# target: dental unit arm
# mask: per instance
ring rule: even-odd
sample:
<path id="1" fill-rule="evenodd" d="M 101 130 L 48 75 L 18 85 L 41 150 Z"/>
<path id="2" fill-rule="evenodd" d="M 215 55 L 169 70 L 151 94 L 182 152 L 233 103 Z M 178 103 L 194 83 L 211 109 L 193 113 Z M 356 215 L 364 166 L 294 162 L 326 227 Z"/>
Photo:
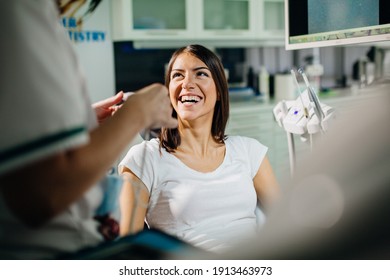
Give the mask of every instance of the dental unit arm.
<path id="1" fill-rule="evenodd" d="M 306 88 L 302 93 L 298 87 L 300 93 L 297 99 L 293 101 L 287 101 L 283 100 L 277 103 L 273 110 L 274 117 L 278 124 L 286 131 L 287 135 L 290 164 L 291 177 L 293 175 L 295 167 L 295 148 L 293 135 L 300 135 L 301 140 L 306 142 L 309 137 L 311 148 L 313 143 L 312 135 L 319 133 L 323 134 L 328 130 L 329 122 L 334 116 L 334 109 L 320 102 L 313 88 L 310 86 L 304 73 L 300 71 L 300 73 L 305 80 Z M 292 69 L 292 71 L 295 81 L 297 80 Z M 297 81 L 295 86 L 298 86 Z"/>

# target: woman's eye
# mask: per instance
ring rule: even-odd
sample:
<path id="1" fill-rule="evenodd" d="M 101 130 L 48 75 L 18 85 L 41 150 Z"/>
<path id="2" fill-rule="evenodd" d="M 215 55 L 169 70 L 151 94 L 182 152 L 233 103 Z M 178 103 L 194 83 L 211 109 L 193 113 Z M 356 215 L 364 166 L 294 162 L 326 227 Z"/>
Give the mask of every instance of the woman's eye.
<path id="1" fill-rule="evenodd" d="M 178 77 L 182 76 L 181 73 L 173 73 L 172 75 L 172 79 Z"/>
<path id="2" fill-rule="evenodd" d="M 201 71 L 197 73 L 198 76 L 202 76 L 209 77 L 208 73 Z"/>

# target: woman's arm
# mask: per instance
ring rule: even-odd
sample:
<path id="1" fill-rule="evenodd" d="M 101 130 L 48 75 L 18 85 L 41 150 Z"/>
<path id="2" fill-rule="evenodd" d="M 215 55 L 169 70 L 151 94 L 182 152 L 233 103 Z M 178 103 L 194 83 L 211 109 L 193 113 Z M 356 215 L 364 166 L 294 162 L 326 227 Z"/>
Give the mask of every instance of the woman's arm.
<path id="1" fill-rule="evenodd" d="M 253 180 L 258 199 L 262 205 L 265 209 L 269 209 L 276 201 L 280 195 L 280 188 L 275 175 L 274 174 L 272 167 L 267 156 L 266 156 L 259 167 L 258 171 Z"/>
<path id="2" fill-rule="evenodd" d="M 120 235 L 125 235 L 134 233 L 142 230 L 144 226 L 144 222 L 146 214 L 147 207 L 149 200 L 149 192 L 144 184 L 126 167 L 122 170 L 123 174 L 122 175 L 124 179 L 120 200 L 121 219 L 120 224 Z"/>
<path id="3" fill-rule="evenodd" d="M 64 210 L 77 200 L 98 181 L 101 179 L 133 138 L 144 128 L 166 126 L 174 128 L 177 124 L 177 120 L 171 117 L 172 111 L 166 87 L 158 84 L 154 84 L 139 91 L 130 97 L 115 114 L 90 133 L 90 142 L 86 145 L 59 153 L 27 165 L 4 174 L 0 175 L 0 189 L 9 208 L 16 216 L 27 225 L 36 227 L 41 225 Z"/>

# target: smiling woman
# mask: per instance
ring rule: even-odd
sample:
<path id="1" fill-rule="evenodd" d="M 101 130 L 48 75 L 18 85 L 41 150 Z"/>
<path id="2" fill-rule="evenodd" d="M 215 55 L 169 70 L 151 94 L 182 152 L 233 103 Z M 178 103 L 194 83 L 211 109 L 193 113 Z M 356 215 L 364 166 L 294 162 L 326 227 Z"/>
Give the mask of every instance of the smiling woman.
<path id="1" fill-rule="evenodd" d="M 203 98 L 208 99 L 213 107 L 213 112 L 210 130 L 212 136 L 216 142 L 222 142 L 225 137 L 224 133 L 229 115 L 229 106 L 228 87 L 223 65 L 217 56 L 208 49 L 198 45 L 191 45 L 181 48 L 175 51 L 171 58 L 165 79 L 165 84 L 169 89 L 172 104 L 175 108 L 174 115 L 176 118 L 178 113 L 175 107 L 175 103 L 172 99 L 174 90 L 180 90 L 180 85 L 184 89 L 179 97 L 195 91 Z M 173 151 L 180 143 L 181 139 L 178 129 L 171 130 L 163 128 L 160 139 L 161 143 L 160 145 L 169 151 Z M 210 101 L 212 93 L 213 95 L 214 101 Z M 187 68 L 187 76 L 185 76 L 185 68 Z"/>
<path id="2" fill-rule="evenodd" d="M 202 61 L 190 54 L 185 53 L 178 56 L 172 66 L 171 79 L 169 83 L 169 89 L 171 102 L 175 110 L 180 117 L 183 125 L 191 121 L 197 121 L 205 124 L 207 123 L 211 125 L 215 106 L 217 98 L 217 93 L 215 84 L 211 73 L 207 66 Z"/>
<path id="3" fill-rule="evenodd" d="M 171 57 L 167 70 L 165 83 L 169 90 L 170 101 L 174 109 L 173 114 L 178 120 L 178 127 L 174 129 L 162 128 L 159 138 L 144 142 L 131 148 L 118 167 L 125 175 L 126 180 L 121 197 L 121 211 L 122 215 L 121 234 L 142 230 L 144 221 L 152 228 L 162 231 L 200 248 L 215 252 L 222 252 L 237 243 L 256 233 L 257 227 L 255 211 L 258 201 L 262 204 L 264 210 L 272 205 L 278 196 L 279 188 L 266 155 L 267 148 L 255 139 L 237 136 L 226 136 L 225 129 L 229 114 L 229 102 L 227 82 L 221 60 L 212 52 L 201 45 L 190 45 L 176 50 Z"/>

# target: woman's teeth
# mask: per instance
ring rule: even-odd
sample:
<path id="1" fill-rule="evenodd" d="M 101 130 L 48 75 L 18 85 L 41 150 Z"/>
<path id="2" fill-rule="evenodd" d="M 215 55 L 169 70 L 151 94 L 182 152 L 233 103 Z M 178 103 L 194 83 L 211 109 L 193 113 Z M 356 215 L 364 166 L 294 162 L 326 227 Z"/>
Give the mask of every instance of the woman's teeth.
<path id="1" fill-rule="evenodd" d="M 200 101 L 201 100 L 200 97 L 196 96 L 182 96 L 180 100 L 182 103 L 189 102 L 196 103 Z"/>

